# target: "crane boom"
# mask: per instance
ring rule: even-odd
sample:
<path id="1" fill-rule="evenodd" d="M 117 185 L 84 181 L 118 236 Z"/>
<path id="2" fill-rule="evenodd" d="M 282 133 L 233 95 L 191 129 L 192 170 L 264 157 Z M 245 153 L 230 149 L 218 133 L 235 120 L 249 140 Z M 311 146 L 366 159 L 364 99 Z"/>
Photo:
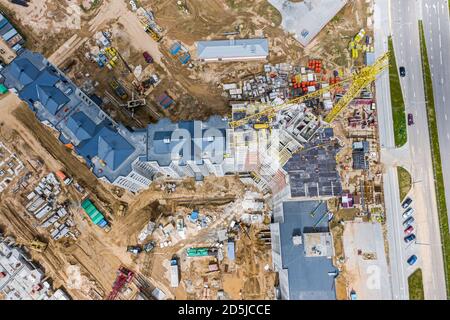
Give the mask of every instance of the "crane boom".
<path id="1" fill-rule="evenodd" d="M 330 123 L 338 116 L 340 112 L 350 104 L 353 99 L 359 95 L 361 91 L 373 82 L 376 78 L 376 76 L 389 66 L 388 61 L 389 54 L 385 52 L 385 54 L 375 61 L 373 65 L 362 68 L 354 77 L 351 85 L 344 96 L 335 104 L 333 108 L 328 114 L 323 121 Z"/>
<path id="2" fill-rule="evenodd" d="M 388 60 L 389 54 L 388 52 L 378 58 L 373 65 L 364 67 L 349 77 L 344 79 L 337 83 L 319 89 L 311 93 L 295 98 L 288 100 L 282 104 L 274 106 L 266 104 L 260 104 L 264 110 L 247 116 L 241 119 L 231 121 L 229 125 L 233 128 L 241 126 L 264 117 L 270 118 L 274 116 L 274 114 L 290 107 L 294 104 L 298 104 L 312 99 L 321 97 L 322 95 L 342 86 L 345 83 L 351 82 L 352 84 L 346 93 L 335 105 L 326 118 L 325 121 L 330 122 L 360 93 L 362 89 L 366 87 L 375 80 L 377 74 L 384 70 L 388 65 Z"/>

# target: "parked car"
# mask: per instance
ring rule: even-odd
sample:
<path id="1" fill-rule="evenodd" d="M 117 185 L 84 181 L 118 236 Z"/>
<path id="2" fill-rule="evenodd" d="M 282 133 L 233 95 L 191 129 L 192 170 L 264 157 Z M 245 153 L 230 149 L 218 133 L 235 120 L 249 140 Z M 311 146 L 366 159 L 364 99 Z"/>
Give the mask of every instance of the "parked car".
<path id="1" fill-rule="evenodd" d="M 410 126 L 414 124 L 414 122 L 413 115 L 410 113 L 408 113 L 408 125 Z"/>
<path id="2" fill-rule="evenodd" d="M 146 51 L 144 53 L 143 51 L 143 56 L 146 62 L 149 63 L 153 63 L 153 61 L 154 61 L 152 56 Z"/>
<path id="3" fill-rule="evenodd" d="M 404 238 L 405 243 L 408 243 L 414 241 L 416 238 L 415 234 L 411 234 L 407 236 Z"/>
<path id="4" fill-rule="evenodd" d="M 407 259 L 407 263 L 410 265 L 414 265 L 417 260 L 417 256 L 415 255 L 413 255 Z"/>
<path id="5" fill-rule="evenodd" d="M 405 209 L 409 207 L 413 200 L 409 197 L 405 199 L 402 204 L 402 208 Z"/>
<path id="6" fill-rule="evenodd" d="M 404 232 L 407 236 L 408 235 L 413 233 L 414 231 L 414 227 L 412 226 L 410 226 L 408 227 L 404 230 Z"/>
<path id="7" fill-rule="evenodd" d="M 410 208 L 405 211 L 402 216 L 404 220 L 405 219 L 406 219 L 412 216 L 414 212 L 414 209 L 410 207 Z"/>
<path id="8" fill-rule="evenodd" d="M 401 66 L 399 69 L 400 75 L 401 77 L 405 77 L 406 73 L 406 71 L 405 67 Z"/>
<path id="9" fill-rule="evenodd" d="M 403 222 L 403 226 L 406 228 L 412 225 L 413 222 L 415 221 L 413 217 L 410 217 Z"/>

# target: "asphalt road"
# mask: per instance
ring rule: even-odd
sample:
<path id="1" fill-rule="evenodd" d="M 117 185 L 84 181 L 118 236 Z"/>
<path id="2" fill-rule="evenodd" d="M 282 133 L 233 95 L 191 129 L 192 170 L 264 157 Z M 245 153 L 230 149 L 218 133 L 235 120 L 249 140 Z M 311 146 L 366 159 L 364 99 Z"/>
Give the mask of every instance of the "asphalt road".
<path id="1" fill-rule="evenodd" d="M 447 107 L 450 102 L 450 26 L 448 0 L 422 0 L 422 18 L 424 26 L 424 31 L 427 44 L 427 49 L 432 76 L 435 107 L 436 112 L 439 141 L 446 200 L 447 207 L 450 208 L 450 109 Z"/>
<path id="2" fill-rule="evenodd" d="M 446 294 L 443 261 L 437 210 L 428 126 L 425 103 L 418 24 L 421 11 L 421 1 L 390 0 L 390 26 L 398 66 L 404 66 L 406 70 L 406 77 L 400 79 L 407 113 L 412 113 L 415 121 L 414 125 L 408 127 L 408 143 L 402 148 L 406 151 L 403 159 L 399 159 L 400 164 L 407 168 L 412 175 L 413 187 L 410 195 L 414 200 L 413 205 L 415 212 L 414 216 L 416 220 L 414 225 L 417 238 L 416 243 L 407 245 L 403 242 L 400 249 L 402 253 L 398 257 L 402 256 L 403 261 L 396 261 L 402 264 L 402 276 L 407 276 L 418 267 L 422 267 L 425 295 L 425 299 L 446 299 Z M 402 223 L 401 211 L 393 214 L 393 218 L 399 220 L 393 223 L 399 225 L 397 233 L 394 237 L 404 237 Z M 413 267 L 406 265 L 406 259 L 414 253 L 419 257 L 417 265 Z M 393 282 L 394 299 L 398 292 L 398 298 L 403 299 L 407 297 L 407 293 L 402 292 L 402 287 L 396 289 Z M 449 23 L 446 28 L 450 28 Z"/>
<path id="3" fill-rule="evenodd" d="M 387 234 L 389 249 L 389 268 L 391 287 L 391 291 L 387 298 L 390 299 L 408 299 L 408 292 L 406 272 L 404 264 L 405 256 L 402 245 L 402 240 L 398 232 L 401 223 L 397 214 L 400 210 L 400 200 L 396 168 L 392 166 L 387 166 L 383 178 L 383 183 L 385 199 L 385 207 L 387 219 Z M 383 160 L 383 150 L 394 150 L 395 146 L 389 81 L 389 74 L 387 70 L 376 79 L 376 95 L 380 142 L 382 150 L 382 162 Z M 388 37 L 390 33 L 389 18 L 389 0 L 376 0 L 374 10 L 374 42 L 376 55 L 380 56 L 388 50 Z"/>

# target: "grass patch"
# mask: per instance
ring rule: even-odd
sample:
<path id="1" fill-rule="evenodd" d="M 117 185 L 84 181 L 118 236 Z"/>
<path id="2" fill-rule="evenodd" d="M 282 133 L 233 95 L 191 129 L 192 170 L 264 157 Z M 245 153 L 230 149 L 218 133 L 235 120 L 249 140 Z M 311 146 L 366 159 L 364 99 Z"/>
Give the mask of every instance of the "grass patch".
<path id="1" fill-rule="evenodd" d="M 422 275 L 422 270 L 418 268 L 415 272 L 410 275 L 408 279 L 409 293 L 410 300 L 424 300 L 424 293 Z"/>
<path id="2" fill-rule="evenodd" d="M 405 169 L 402 167 L 397 167 L 398 178 L 400 194 L 401 201 L 403 201 L 406 196 L 410 190 L 412 185 L 412 181 L 410 173 Z"/>
<path id="3" fill-rule="evenodd" d="M 403 146 L 407 141 L 407 130 L 405 110 L 405 106 L 403 98 L 397 66 L 394 51 L 393 44 L 390 36 L 388 40 L 389 50 L 391 53 L 389 59 L 389 69 L 390 89 L 393 118 L 394 131 L 395 143 L 397 147 Z"/>
<path id="4" fill-rule="evenodd" d="M 441 237 L 444 265 L 444 272 L 446 280 L 447 297 L 450 296 L 449 288 L 450 262 L 450 238 L 445 195 L 439 144 L 436 118 L 431 73 L 427 54 L 426 45 L 422 21 L 419 21 L 420 40 L 423 72 L 425 91 L 425 97 L 430 138 L 434 174 L 434 178 L 436 193 Z"/>

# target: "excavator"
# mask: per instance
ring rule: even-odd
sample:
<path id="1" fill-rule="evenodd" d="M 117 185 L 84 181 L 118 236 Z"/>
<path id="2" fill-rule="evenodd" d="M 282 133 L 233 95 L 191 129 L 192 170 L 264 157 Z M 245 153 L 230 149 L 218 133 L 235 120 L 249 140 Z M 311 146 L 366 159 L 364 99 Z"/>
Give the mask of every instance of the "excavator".
<path id="1" fill-rule="evenodd" d="M 48 244 L 41 241 L 36 238 L 35 239 L 30 241 L 24 240 L 16 240 L 15 242 L 20 245 L 22 245 L 34 251 L 41 253 L 45 252 L 48 246 Z"/>

